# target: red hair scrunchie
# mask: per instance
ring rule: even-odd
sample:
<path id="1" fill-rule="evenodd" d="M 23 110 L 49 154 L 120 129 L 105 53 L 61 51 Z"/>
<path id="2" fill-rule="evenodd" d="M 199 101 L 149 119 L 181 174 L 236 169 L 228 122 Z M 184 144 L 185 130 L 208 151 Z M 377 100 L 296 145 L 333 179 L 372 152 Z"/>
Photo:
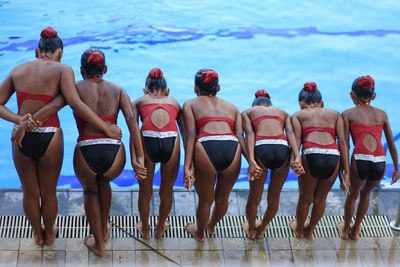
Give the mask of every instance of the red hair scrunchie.
<path id="1" fill-rule="evenodd" d="M 158 68 L 154 68 L 149 72 L 148 77 L 148 78 L 159 79 L 163 77 L 163 72 Z"/>
<path id="2" fill-rule="evenodd" d="M 361 77 L 358 83 L 359 85 L 360 86 L 364 89 L 368 90 L 374 88 L 374 81 L 372 77 L 368 75 Z"/>
<path id="3" fill-rule="evenodd" d="M 255 93 L 255 97 L 257 98 L 262 96 L 264 97 L 268 97 L 270 99 L 271 97 L 270 96 L 265 89 L 261 89 L 259 90 Z"/>
<path id="4" fill-rule="evenodd" d="M 56 31 L 51 27 L 49 26 L 42 30 L 41 34 L 39 35 L 43 38 L 52 38 L 57 36 L 57 31 Z"/>
<path id="5" fill-rule="evenodd" d="M 313 92 L 317 91 L 317 86 L 315 82 L 306 82 L 304 85 L 303 89 L 304 91 Z"/>
<path id="6" fill-rule="evenodd" d="M 202 73 L 202 79 L 204 83 L 210 83 L 218 80 L 218 75 L 214 70 L 210 69 L 208 69 L 208 70 Z"/>
<path id="7" fill-rule="evenodd" d="M 94 51 L 89 53 L 87 62 L 90 63 L 94 64 L 98 66 L 100 66 L 104 65 L 104 56 L 97 51 Z"/>

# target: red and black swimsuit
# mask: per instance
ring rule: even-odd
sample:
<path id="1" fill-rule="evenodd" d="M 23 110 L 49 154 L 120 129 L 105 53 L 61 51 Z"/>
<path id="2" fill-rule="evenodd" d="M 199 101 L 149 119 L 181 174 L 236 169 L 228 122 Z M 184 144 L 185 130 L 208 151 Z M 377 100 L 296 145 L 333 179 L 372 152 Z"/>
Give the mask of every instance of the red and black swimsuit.
<path id="1" fill-rule="evenodd" d="M 42 125 L 31 130 L 27 130 L 25 135 L 22 141 L 22 146 L 20 149 L 21 152 L 28 157 L 38 159 L 42 157 L 46 151 L 51 141 L 54 134 L 60 127 L 59 119 L 57 113 L 55 113 L 42 123 Z M 24 92 L 17 92 L 18 113 L 20 113 L 20 109 L 22 104 L 25 100 L 38 100 L 46 104 L 50 103 L 55 97 L 50 95 L 44 94 L 35 94 Z"/>
<path id="2" fill-rule="evenodd" d="M 179 112 L 178 108 L 175 105 L 166 103 L 151 103 L 139 106 L 139 111 L 142 123 L 141 132 L 143 137 L 145 149 L 147 154 L 153 163 L 160 162 L 164 164 L 168 162 L 170 159 L 174 150 L 176 137 L 178 136 L 178 130 L 176 122 Z M 169 121 L 164 127 L 160 128 L 154 125 L 151 119 L 152 113 L 157 109 L 163 109 L 168 113 L 169 117 Z"/>
<path id="3" fill-rule="evenodd" d="M 260 159 L 266 168 L 271 169 L 275 169 L 281 167 L 286 161 L 289 155 L 289 149 L 287 139 L 284 133 L 283 134 L 285 124 L 283 119 L 279 116 L 267 115 L 263 115 L 252 120 L 252 124 L 254 131 L 256 134 L 256 139 L 254 152 Z M 265 119 L 273 119 L 277 120 L 281 123 L 282 127 L 282 134 L 273 136 L 266 136 L 257 134 L 259 123 Z"/>
<path id="4" fill-rule="evenodd" d="M 384 174 L 385 170 L 386 153 L 381 143 L 383 124 L 375 124 L 371 125 L 358 123 L 351 123 L 350 126 L 350 130 L 354 146 L 353 155 L 357 165 L 358 174 L 361 179 L 368 179 L 376 181 L 382 178 Z M 375 150 L 371 151 L 366 148 L 363 142 L 364 138 L 368 134 L 373 136 L 377 142 L 377 146 Z"/>

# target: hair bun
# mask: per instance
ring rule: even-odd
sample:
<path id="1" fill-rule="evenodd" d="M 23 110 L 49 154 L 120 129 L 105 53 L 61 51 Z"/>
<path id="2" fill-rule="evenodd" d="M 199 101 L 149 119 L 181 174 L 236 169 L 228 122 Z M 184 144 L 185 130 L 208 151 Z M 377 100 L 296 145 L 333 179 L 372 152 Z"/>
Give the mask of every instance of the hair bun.
<path id="1" fill-rule="evenodd" d="M 100 66 L 104 65 L 104 56 L 97 51 L 93 51 L 89 53 L 88 56 L 87 62 L 90 63 L 94 64 L 98 66 Z"/>
<path id="2" fill-rule="evenodd" d="M 304 91 L 313 92 L 317 91 L 317 86 L 315 82 L 306 82 L 304 85 L 303 89 Z"/>
<path id="3" fill-rule="evenodd" d="M 362 88 L 367 90 L 375 88 L 374 87 L 374 81 L 372 77 L 368 75 L 367 75 L 365 76 L 364 76 L 360 78 L 358 83 L 361 88 L 362 86 Z"/>
<path id="4" fill-rule="evenodd" d="M 149 72 L 148 77 L 148 78 L 159 79 L 163 77 L 163 72 L 158 68 L 154 68 Z"/>
<path id="5" fill-rule="evenodd" d="M 57 31 L 56 31 L 51 27 L 49 26 L 42 30 L 41 34 L 39 35 L 43 38 L 52 38 L 57 36 Z"/>
<path id="6" fill-rule="evenodd" d="M 218 80 L 218 75 L 214 70 L 210 69 L 208 69 L 208 70 L 202 73 L 202 79 L 204 83 L 210 83 Z"/>
<path id="7" fill-rule="evenodd" d="M 255 94 L 255 96 L 256 98 L 261 97 L 266 97 L 271 98 L 270 96 L 265 89 L 262 89 L 258 90 Z"/>

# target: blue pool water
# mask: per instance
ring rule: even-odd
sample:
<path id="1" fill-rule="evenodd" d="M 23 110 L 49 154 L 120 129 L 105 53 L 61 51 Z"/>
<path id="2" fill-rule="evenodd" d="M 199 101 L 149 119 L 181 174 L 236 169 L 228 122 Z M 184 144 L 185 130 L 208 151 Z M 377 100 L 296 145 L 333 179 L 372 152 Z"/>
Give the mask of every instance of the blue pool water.
<path id="1" fill-rule="evenodd" d="M 317 83 L 327 107 L 342 111 L 353 106 L 348 93 L 352 82 L 357 76 L 368 74 L 375 78 L 377 98 L 372 104 L 387 111 L 398 148 L 400 141 L 399 93 L 400 55 L 397 51 L 400 44 L 400 3 L 396 1 L 307 1 L 194 1 L 190 0 L 148 1 L 50 1 L 21 1 L 0 1 L 0 77 L 2 81 L 13 67 L 23 62 L 34 59 L 34 50 L 37 46 L 40 30 L 49 25 L 56 29 L 64 42 L 63 62 L 72 66 L 78 80 L 81 53 L 89 47 L 101 48 L 106 54 L 106 61 L 109 68 L 105 78 L 123 86 L 133 100 L 142 95 L 145 77 L 151 68 L 158 67 L 163 70 L 172 94 L 182 104 L 193 96 L 193 78 L 196 71 L 203 67 L 212 68 L 219 73 L 221 88 L 219 96 L 233 103 L 242 111 L 251 105 L 255 90 L 266 88 L 271 95 L 273 104 L 284 109 L 291 114 L 298 110 L 297 95 L 304 82 L 313 80 Z M 77 133 L 71 109 L 67 106 L 59 114 L 64 134 L 65 152 L 59 187 L 81 187 L 74 175 L 72 160 Z M 0 119 L 0 188 L 15 188 L 21 185 L 12 162 L 10 136 L 12 124 Z M 137 187 L 130 164 L 126 164 L 124 172 L 112 184 L 116 187 Z M 235 188 L 248 188 L 246 171 L 247 165 L 243 160 L 241 173 Z M 388 155 L 386 176 L 382 183 L 386 188 L 394 165 Z M 291 172 L 284 187 L 297 188 L 297 177 Z M 124 132 L 123 141 L 128 144 L 128 130 L 120 114 L 119 125 Z M 12 110 L 17 111 L 15 94 L 6 105 Z M 175 186 L 182 186 L 182 172 L 180 172 Z M 159 172 L 155 178 L 155 184 L 159 185 Z"/>

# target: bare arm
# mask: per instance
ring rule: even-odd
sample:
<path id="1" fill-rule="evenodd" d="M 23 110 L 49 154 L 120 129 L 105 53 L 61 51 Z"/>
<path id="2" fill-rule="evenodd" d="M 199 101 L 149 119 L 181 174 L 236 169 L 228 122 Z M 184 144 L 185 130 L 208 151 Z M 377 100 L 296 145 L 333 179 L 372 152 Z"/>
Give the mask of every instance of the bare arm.
<path id="1" fill-rule="evenodd" d="M 185 186 L 190 192 L 190 188 L 193 183 L 195 178 L 193 172 L 193 158 L 196 136 L 197 138 L 195 119 L 192 109 L 191 105 L 186 102 L 183 106 L 183 113 L 185 129 L 185 137 L 184 144 L 185 150 L 184 173 L 184 182 L 183 180 Z"/>
<path id="2" fill-rule="evenodd" d="M 338 140 L 338 144 L 340 153 L 341 163 L 340 161 L 341 166 L 344 170 L 344 176 L 338 175 L 341 179 L 341 188 L 345 193 L 346 195 L 349 194 L 348 188 L 350 185 L 350 177 L 349 156 L 349 152 L 348 145 L 346 141 L 345 130 L 345 126 L 343 118 L 341 114 L 339 114 L 336 123 L 336 135 Z"/>
<path id="3" fill-rule="evenodd" d="M 237 111 L 234 127 L 235 135 L 238 139 L 241 147 L 241 151 L 247 161 L 248 159 L 248 151 L 246 147 L 245 141 L 243 135 L 242 117 L 239 111 Z"/>
<path id="4" fill-rule="evenodd" d="M 393 171 L 391 184 L 395 183 L 399 178 L 398 160 L 398 156 L 396 147 L 394 141 L 392 132 L 389 123 L 387 115 L 385 113 L 385 121 L 383 127 L 389 151 L 391 155 L 393 161 L 394 171 Z"/>
<path id="5" fill-rule="evenodd" d="M 293 131 L 293 128 L 291 118 L 289 114 L 286 114 L 285 125 L 286 136 L 288 140 L 289 145 L 291 146 L 290 157 L 290 163 L 291 167 L 296 174 L 298 176 L 304 173 L 304 170 L 301 161 L 298 144 L 295 135 Z"/>
<path id="6" fill-rule="evenodd" d="M 75 84 L 75 80 L 73 71 L 70 67 L 66 67 L 61 74 L 60 86 L 62 94 L 66 101 L 77 114 L 89 123 L 93 125 L 99 129 L 103 132 L 108 136 L 115 139 L 120 139 L 122 135 L 121 134 L 121 130 L 115 125 L 108 125 L 101 119 L 84 103 L 80 100 Z"/>
<path id="7" fill-rule="evenodd" d="M 22 121 L 21 116 L 15 113 L 8 109 L 5 105 L 15 91 L 14 86 L 12 79 L 12 71 L 1 84 L 0 87 L 0 117 L 8 121 L 12 122 L 16 124 L 20 124 Z"/>
<path id="8" fill-rule="evenodd" d="M 35 113 L 32 117 L 33 120 L 42 122 L 49 118 L 51 116 L 56 113 L 61 109 L 67 104 L 63 96 L 63 95 L 60 94 L 55 97 L 52 101 L 44 106 Z"/>
<path id="9" fill-rule="evenodd" d="M 255 140 L 255 136 L 249 115 L 245 110 L 241 115 L 242 121 L 242 126 L 245 132 L 246 136 L 245 140 L 245 144 L 241 145 L 243 147 L 247 149 L 245 150 L 242 149 L 242 152 L 249 164 L 248 171 L 247 169 L 248 175 L 248 177 L 249 181 L 253 181 L 256 177 L 258 180 L 262 174 L 263 171 L 261 167 L 259 167 L 255 160 L 254 153 Z"/>

